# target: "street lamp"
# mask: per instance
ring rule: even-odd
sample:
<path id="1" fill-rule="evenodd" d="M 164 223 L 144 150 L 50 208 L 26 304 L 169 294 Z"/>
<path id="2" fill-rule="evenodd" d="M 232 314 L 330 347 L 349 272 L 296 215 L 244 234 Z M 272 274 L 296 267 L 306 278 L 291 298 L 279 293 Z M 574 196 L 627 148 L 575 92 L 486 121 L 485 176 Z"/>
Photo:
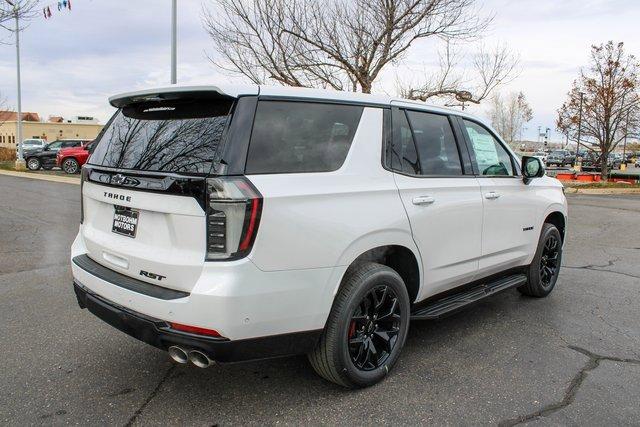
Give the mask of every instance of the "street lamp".
<path id="1" fill-rule="evenodd" d="M 18 150 L 18 154 L 15 165 L 15 170 L 25 170 L 25 163 L 23 154 L 22 133 L 22 122 L 21 99 L 21 86 L 20 63 L 19 22 L 19 0 L 4 0 L 13 7 L 15 19 L 16 49 L 17 79 L 17 128 Z"/>

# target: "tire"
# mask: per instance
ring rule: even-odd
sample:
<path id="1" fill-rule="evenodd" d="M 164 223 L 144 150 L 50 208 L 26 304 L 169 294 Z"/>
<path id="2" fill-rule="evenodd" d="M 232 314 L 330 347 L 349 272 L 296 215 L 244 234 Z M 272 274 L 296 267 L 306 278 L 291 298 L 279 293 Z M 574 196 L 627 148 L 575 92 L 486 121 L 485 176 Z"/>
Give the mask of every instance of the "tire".
<path id="1" fill-rule="evenodd" d="M 31 157 L 26 160 L 26 164 L 28 169 L 31 170 L 39 170 L 41 167 L 41 163 L 39 159 L 35 157 Z"/>
<path id="2" fill-rule="evenodd" d="M 544 223 L 535 256 L 527 271 L 528 283 L 517 288 L 522 294 L 533 297 L 541 298 L 549 295 L 555 286 L 559 274 L 562 257 L 562 238 L 558 229 L 552 224 Z"/>
<path id="3" fill-rule="evenodd" d="M 370 386 L 382 380 L 391 370 L 397 361 L 406 339 L 410 316 L 410 303 L 408 293 L 404 282 L 397 272 L 390 268 L 380 264 L 371 262 L 360 265 L 352 271 L 348 272 L 335 299 L 323 333 L 317 346 L 308 356 L 310 363 L 318 374 L 327 380 L 347 388 L 360 388 Z"/>
<path id="4" fill-rule="evenodd" d="M 65 173 L 70 174 L 75 174 L 79 172 L 80 168 L 79 164 L 77 160 L 73 158 L 67 158 L 62 162 L 61 167 L 64 171 Z"/>

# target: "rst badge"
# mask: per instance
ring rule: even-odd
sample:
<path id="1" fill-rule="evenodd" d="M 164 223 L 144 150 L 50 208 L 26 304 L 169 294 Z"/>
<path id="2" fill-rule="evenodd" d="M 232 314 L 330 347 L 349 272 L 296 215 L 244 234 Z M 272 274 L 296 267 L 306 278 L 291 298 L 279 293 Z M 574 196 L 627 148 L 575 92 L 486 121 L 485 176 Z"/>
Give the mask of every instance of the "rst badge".
<path id="1" fill-rule="evenodd" d="M 148 278 L 153 279 L 160 281 L 167 277 L 155 273 L 149 272 L 142 270 L 140 270 L 140 275 Z"/>

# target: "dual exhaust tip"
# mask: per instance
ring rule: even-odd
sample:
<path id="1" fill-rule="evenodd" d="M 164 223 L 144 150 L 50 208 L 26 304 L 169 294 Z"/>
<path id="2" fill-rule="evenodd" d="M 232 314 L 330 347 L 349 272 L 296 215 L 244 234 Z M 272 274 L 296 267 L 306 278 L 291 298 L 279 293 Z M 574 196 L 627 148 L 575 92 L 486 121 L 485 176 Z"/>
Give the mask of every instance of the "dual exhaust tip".
<path id="1" fill-rule="evenodd" d="M 171 359 L 178 363 L 183 364 L 190 362 L 197 367 L 202 368 L 207 368 L 214 364 L 215 362 L 209 358 L 206 354 L 198 350 L 186 350 L 178 346 L 172 346 L 168 348 L 168 352 Z"/>

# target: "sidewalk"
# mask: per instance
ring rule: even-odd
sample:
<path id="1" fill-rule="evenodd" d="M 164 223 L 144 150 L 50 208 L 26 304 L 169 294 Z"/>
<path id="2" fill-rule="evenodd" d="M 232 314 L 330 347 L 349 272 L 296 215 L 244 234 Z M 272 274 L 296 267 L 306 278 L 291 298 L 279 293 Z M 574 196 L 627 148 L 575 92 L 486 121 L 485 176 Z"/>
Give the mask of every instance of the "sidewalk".
<path id="1" fill-rule="evenodd" d="M 600 195 L 623 194 L 640 194 L 640 188 L 637 187 L 633 188 L 589 188 L 569 187 L 565 187 L 565 193 L 570 194 L 579 194 Z"/>
<path id="2" fill-rule="evenodd" d="M 80 185 L 80 175 L 61 176 L 45 174 L 42 174 L 34 172 L 23 172 L 4 170 L 0 169 L 0 176 L 4 175 L 7 176 L 36 179 L 41 180 L 62 183 Z"/>

